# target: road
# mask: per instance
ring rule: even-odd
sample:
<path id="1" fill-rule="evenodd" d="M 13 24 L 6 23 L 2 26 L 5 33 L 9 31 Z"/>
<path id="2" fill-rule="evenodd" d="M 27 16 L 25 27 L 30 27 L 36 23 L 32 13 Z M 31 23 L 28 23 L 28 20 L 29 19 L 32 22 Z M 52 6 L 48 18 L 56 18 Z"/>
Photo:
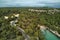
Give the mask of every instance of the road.
<path id="1" fill-rule="evenodd" d="M 17 28 L 22 34 L 25 39 L 26 40 L 30 40 L 30 36 L 26 34 L 24 30 L 18 26 L 17 27 Z M 16 26 L 15 22 L 16 23 L 15 21 L 12 21 L 10 22 L 11 26 Z"/>

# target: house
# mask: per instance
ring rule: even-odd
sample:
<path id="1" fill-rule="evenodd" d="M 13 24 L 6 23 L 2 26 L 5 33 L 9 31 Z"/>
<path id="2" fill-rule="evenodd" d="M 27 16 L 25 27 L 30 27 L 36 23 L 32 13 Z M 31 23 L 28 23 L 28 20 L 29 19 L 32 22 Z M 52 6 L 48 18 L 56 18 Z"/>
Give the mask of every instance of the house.
<path id="1" fill-rule="evenodd" d="M 12 14 L 16 17 L 19 17 L 19 14 Z"/>
<path id="2" fill-rule="evenodd" d="M 5 20 L 6 19 L 10 18 L 8 16 L 4 16 Z"/>

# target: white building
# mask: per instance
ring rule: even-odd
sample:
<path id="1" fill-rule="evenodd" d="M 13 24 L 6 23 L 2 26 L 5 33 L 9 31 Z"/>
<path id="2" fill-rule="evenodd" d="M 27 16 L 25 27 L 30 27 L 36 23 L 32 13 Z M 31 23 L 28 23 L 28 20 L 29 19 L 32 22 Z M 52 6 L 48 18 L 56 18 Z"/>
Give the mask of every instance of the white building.
<path id="1" fill-rule="evenodd" d="M 6 19 L 10 18 L 8 16 L 4 16 L 5 20 Z"/>
<path id="2" fill-rule="evenodd" d="M 16 17 L 19 17 L 19 14 L 12 14 Z"/>

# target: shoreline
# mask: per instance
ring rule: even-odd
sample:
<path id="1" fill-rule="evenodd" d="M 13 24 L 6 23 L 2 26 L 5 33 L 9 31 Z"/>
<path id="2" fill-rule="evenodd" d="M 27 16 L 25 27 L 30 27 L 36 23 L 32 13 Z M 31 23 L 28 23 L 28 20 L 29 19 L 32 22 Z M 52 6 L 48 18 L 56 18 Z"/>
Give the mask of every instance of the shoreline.
<path id="1" fill-rule="evenodd" d="M 48 29 L 49 31 L 55 35 L 60 38 L 60 34 L 56 31 L 54 31 L 50 29 Z"/>
<path id="2" fill-rule="evenodd" d="M 55 35 L 60 38 L 60 34 L 56 31 L 54 31 L 49 28 L 44 26 L 40 26 L 40 30 L 48 30 Z"/>

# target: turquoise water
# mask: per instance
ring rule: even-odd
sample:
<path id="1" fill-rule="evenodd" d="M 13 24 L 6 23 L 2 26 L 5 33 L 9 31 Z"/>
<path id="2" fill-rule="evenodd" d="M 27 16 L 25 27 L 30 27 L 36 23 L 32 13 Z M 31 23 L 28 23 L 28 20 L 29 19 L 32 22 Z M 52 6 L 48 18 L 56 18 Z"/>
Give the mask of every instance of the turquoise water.
<path id="1" fill-rule="evenodd" d="M 49 31 L 48 30 L 44 30 L 43 33 L 46 39 L 47 40 L 60 40 L 60 38 L 59 38 Z"/>

